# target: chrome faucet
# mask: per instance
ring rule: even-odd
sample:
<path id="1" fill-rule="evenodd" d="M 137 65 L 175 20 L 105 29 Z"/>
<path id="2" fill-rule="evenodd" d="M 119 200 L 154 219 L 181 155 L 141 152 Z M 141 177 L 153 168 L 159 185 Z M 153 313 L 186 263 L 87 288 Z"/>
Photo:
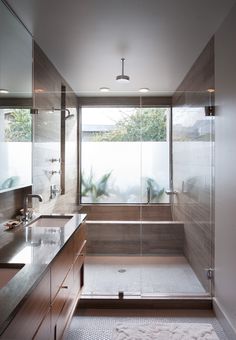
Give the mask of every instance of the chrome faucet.
<path id="1" fill-rule="evenodd" d="M 27 194 L 24 198 L 24 217 L 23 217 L 25 221 L 28 221 L 29 219 L 29 213 L 28 209 L 29 197 L 32 198 L 38 198 L 39 202 L 42 202 L 43 200 L 41 195 L 35 194 Z"/>

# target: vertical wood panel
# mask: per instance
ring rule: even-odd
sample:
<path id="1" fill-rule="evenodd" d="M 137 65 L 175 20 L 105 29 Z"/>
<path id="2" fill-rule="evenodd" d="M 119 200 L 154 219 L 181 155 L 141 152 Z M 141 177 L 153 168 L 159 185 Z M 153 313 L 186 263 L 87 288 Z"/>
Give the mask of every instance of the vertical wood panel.
<path id="1" fill-rule="evenodd" d="M 35 133 L 34 156 L 35 161 L 33 174 L 34 192 L 42 195 L 44 199 L 42 204 L 35 203 L 38 210 L 42 213 L 61 213 L 59 212 L 69 213 L 78 212 L 77 205 L 77 136 L 76 132 L 77 122 L 77 115 L 75 114 L 74 118 L 69 121 L 65 121 L 65 111 L 55 111 L 53 114 L 49 112 L 53 107 L 58 109 L 65 108 L 77 108 L 77 99 L 71 88 L 48 58 L 36 43 L 34 45 L 34 75 L 35 107 L 41 109 L 35 119 Z M 62 193 L 57 195 L 54 199 L 50 199 L 50 185 L 57 185 L 61 187 Z M 53 158 L 61 158 L 61 163 L 56 162 L 52 164 L 49 160 Z M 50 175 L 51 170 L 61 171 L 60 175 L 56 174 Z M 70 145 L 70 153 L 64 154 Z"/>

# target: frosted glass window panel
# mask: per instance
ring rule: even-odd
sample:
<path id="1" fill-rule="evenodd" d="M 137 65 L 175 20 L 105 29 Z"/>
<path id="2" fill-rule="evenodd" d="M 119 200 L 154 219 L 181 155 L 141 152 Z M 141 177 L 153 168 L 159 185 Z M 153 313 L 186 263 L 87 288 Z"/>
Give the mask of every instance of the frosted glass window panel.
<path id="1" fill-rule="evenodd" d="M 82 109 L 81 167 L 81 203 L 137 203 L 165 203 L 169 202 L 169 197 L 165 195 L 165 191 L 169 186 L 169 143 L 167 130 L 169 109 L 165 108 L 143 108 L 141 109 L 133 107 L 125 108 L 86 108 Z"/>
<path id="2" fill-rule="evenodd" d="M 1 157 L 0 178 L 0 192 L 11 190 L 21 187 L 24 187 L 32 184 L 32 120 L 29 109 L 0 109 L 0 153 Z"/>
<path id="3" fill-rule="evenodd" d="M 82 159 L 82 180 L 85 187 L 94 186 L 91 190 L 86 193 L 86 187 L 82 192 L 82 203 L 139 203 L 141 194 L 140 181 L 141 172 L 140 165 L 140 157 L 141 143 L 131 142 L 83 142 Z M 106 175 L 109 176 L 104 186 L 101 181 Z"/>
<path id="4" fill-rule="evenodd" d="M 165 142 L 142 142 L 142 203 L 169 203 L 169 196 L 165 194 L 165 190 L 169 189 L 169 142 L 167 141 Z M 148 195 L 148 190 L 150 191 Z"/>

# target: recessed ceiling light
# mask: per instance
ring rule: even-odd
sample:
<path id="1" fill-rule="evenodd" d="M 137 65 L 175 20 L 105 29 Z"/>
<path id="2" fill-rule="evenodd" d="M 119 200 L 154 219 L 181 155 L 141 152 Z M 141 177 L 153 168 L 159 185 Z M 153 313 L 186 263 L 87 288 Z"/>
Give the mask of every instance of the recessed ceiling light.
<path id="1" fill-rule="evenodd" d="M 45 90 L 41 88 L 37 88 L 33 91 L 36 93 L 44 93 L 45 91 Z"/>
<path id="2" fill-rule="evenodd" d="M 110 88 L 106 87 L 102 87 L 98 90 L 101 92 L 109 92 L 110 90 Z"/>
<path id="3" fill-rule="evenodd" d="M 0 94 L 5 94 L 9 93 L 9 90 L 5 89 L 0 89 Z"/>
<path id="4" fill-rule="evenodd" d="M 141 88 L 140 87 L 139 92 L 144 93 L 146 93 L 150 91 L 150 89 L 148 88 Z"/>
<path id="5" fill-rule="evenodd" d="M 213 88 L 210 88 L 206 90 L 208 91 L 206 92 L 213 93 L 215 92 L 215 89 Z"/>
<path id="6" fill-rule="evenodd" d="M 117 81 L 120 82 L 126 83 L 129 82 L 130 78 L 130 77 L 124 74 L 124 64 L 125 58 L 121 58 L 122 68 L 122 72 L 120 76 L 119 74 L 116 78 Z"/>

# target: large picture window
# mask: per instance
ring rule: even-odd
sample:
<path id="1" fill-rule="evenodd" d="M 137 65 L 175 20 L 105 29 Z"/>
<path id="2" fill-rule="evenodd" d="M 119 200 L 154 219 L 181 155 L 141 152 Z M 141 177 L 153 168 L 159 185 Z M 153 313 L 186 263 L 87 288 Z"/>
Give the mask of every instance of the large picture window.
<path id="1" fill-rule="evenodd" d="M 169 188 L 169 138 L 168 134 L 169 108 L 162 108 L 158 107 L 148 108 L 98 107 L 82 107 L 82 116 L 81 153 L 81 204 L 92 203 L 165 203 L 169 201 L 165 194 L 165 189 Z"/>

